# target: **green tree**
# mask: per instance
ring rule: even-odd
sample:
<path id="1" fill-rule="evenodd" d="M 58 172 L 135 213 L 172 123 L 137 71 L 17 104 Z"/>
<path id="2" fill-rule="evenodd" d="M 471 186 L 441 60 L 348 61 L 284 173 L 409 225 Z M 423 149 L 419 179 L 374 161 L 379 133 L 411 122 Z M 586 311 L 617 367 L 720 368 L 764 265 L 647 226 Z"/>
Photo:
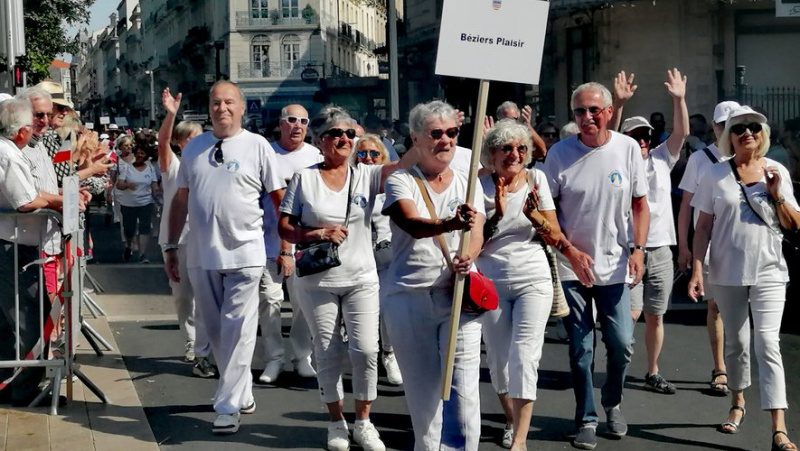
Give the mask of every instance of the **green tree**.
<path id="1" fill-rule="evenodd" d="M 57 55 L 66 53 L 70 54 L 76 52 L 78 48 L 78 43 L 74 36 L 68 36 L 66 27 L 89 22 L 90 17 L 89 8 L 94 4 L 96 0 L 24 0 L 24 21 L 26 45 L 26 64 L 28 72 L 29 83 L 37 83 L 49 76 L 49 66 Z"/>

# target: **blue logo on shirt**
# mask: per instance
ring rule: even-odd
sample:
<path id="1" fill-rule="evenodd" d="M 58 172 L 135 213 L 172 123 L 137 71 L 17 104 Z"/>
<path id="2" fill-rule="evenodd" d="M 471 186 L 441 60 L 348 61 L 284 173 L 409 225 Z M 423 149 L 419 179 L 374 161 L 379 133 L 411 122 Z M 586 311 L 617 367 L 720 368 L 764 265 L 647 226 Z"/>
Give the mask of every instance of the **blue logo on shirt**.
<path id="1" fill-rule="evenodd" d="M 464 203 L 464 201 L 458 198 L 455 198 L 448 203 L 448 207 L 450 211 L 454 213 L 458 207 L 460 205 Z"/>
<path id="2" fill-rule="evenodd" d="M 238 172 L 240 168 L 240 164 L 238 161 L 234 160 L 229 162 L 228 161 L 225 165 L 226 169 L 229 173 L 234 173 Z"/>
<path id="3" fill-rule="evenodd" d="M 355 193 L 352 198 L 352 203 L 364 209 L 367 205 L 367 201 L 366 197 L 362 194 L 358 193 Z"/>
<path id="4" fill-rule="evenodd" d="M 613 186 L 617 187 L 621 187 L 622 185 L 623 179 L 621 173 L 617 170 L 613 170 L 608 176 L 609 179 L 612 185 Z"/>

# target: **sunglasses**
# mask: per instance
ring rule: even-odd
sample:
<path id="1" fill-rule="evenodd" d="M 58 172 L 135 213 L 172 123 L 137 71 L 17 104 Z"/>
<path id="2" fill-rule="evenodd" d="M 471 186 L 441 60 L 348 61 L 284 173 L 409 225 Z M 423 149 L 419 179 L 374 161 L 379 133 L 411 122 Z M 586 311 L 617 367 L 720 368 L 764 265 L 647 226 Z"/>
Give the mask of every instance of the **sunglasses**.
<path id="1" fill-rule="evenodd" d="M 573 113 L 576 117 L 580 117 L 584 116 L 588 111 L 592 116 L 596 116 L 606 109 L 607 107 L 590 106 L 592 107 L 579 107 L 572 109 Z"/>
<path id="2" fill-rule="evenodd" d="M 38 112 L 33 114 L 34 118 L 41 120 L 47 118 L 52 118 L 53 116 L 53 114 L 52 113 L 44 112 Z"/>
<path id="3" fill-rule="evenodd" d="M 323 138 L 326 135 L 330 136 L 333 138 L 340 138 L 346 135 L 350 140 L 354 139 L 356 135 L 356 131 L 353 129 L 349 129 L 345 130 L 338 128 L 331 128 L 322 134 Z"/>
<path id="4" fill-rule="evenodd" d="M 215 144 L 214 159 L 217 164 L 220 165 L 224 163 L 224 156 L 222 150 L 222 146 L 223 140 L 220 140 Z"/>
<path id="5" fill-rule="evenodd" d="M 745 135 L 746 130 L 750 130 L 752 134 L 757 134 L 763 130 L 762 124 L 755 122 L 748 124 L 737 124 L 730 127 L 730 132 L 737 135 Z"/>
<path id="6" fill-rule="evenodd" d="M 628 134 L 629 137 L 633 138 L 636 142 L 643 141 L 649 141 L 651 138 L 651 133 L 649 130 L 645 132 L 637 132 Z"/>
<path id="7" fill-rule="evenodd" d="M 436 140 L 441 139 L 445 134 L 448 138 L 455 139 L 458 135 L 461 130 L 457 127 L 453 127 L 446 130 L 438 129 L 430 130 L 430 137 Z"/>
<path id="8" fill-rule="evenodd" d="M 283 118 L 282 119 L 291 124 L 295 124 L 299 121 L 301 125 L 308 125 L 309 121 L 309 118 L 305 117 L 289 116 L 287 116 Z"/>
<path id="9" fill-rule="evenodd" d="M 55 104 L 55 106 L 58 112 L 61 112 L 70 111 L 70 108 L 66 106 L 59 104 Z"/>
<path id="10" fill-rule="evenodd" d="M 503 152 L 507 154 L 513 151 L 513 150 L 517 150 L 518 153 L 523 154 L 527 152 L 529 148 L 525 145 L 516 146 L 516 147 L 511 145 L 507 145 L 500 148 Z"/>
<path id="11" fill-rule="evenodd" d="M 554 132 L 544 132 L 540 135 L 544 138 L 556 138 L 558 137 L 558 133 Z"/>
<path id="12" fill-rule="evenodd" d="M 373 158 L 378 158 L 382 155 L 379 151 L 375 150 L 361 150 L 356 152 L 356 154 L 358 158 L 365 158 L 369 156 Z"/>

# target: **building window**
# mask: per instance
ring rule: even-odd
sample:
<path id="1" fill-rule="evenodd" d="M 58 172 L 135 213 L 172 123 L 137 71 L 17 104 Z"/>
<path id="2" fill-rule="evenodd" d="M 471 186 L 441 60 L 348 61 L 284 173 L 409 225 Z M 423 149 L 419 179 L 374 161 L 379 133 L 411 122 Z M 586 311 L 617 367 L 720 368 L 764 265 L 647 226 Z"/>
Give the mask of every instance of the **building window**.
<path id="1" fill-rule="evenodd" d="M 300 57 L 300 39 L 297 35 L 291 34 L 285 36 L 282 41 L 283 63 L 284 69 L 288 71 L 294 68 L 296 64 L 298 64 Z"/>
<path id="2" fill-rule="evenodd" d="M 287 18 L 293 17 L 294 18 L 299 17 L 299 9 L 298 0 L 282 0 L 282 17 Z"/>
<path id="3" fill-rule="evenodd" d="M 251 0 L 251 17 L 258 19 L 265 19 L 269 18 L 268 0 Z"/>
<path id="4" fill-rule="evenodd" d="M 271 75 L 269 60 L 269 37 L 265 35 L 258 35 L 253 38 L 251 45 L 251 52 L 253 76 L 258 77 L 270 77 Z"/>

